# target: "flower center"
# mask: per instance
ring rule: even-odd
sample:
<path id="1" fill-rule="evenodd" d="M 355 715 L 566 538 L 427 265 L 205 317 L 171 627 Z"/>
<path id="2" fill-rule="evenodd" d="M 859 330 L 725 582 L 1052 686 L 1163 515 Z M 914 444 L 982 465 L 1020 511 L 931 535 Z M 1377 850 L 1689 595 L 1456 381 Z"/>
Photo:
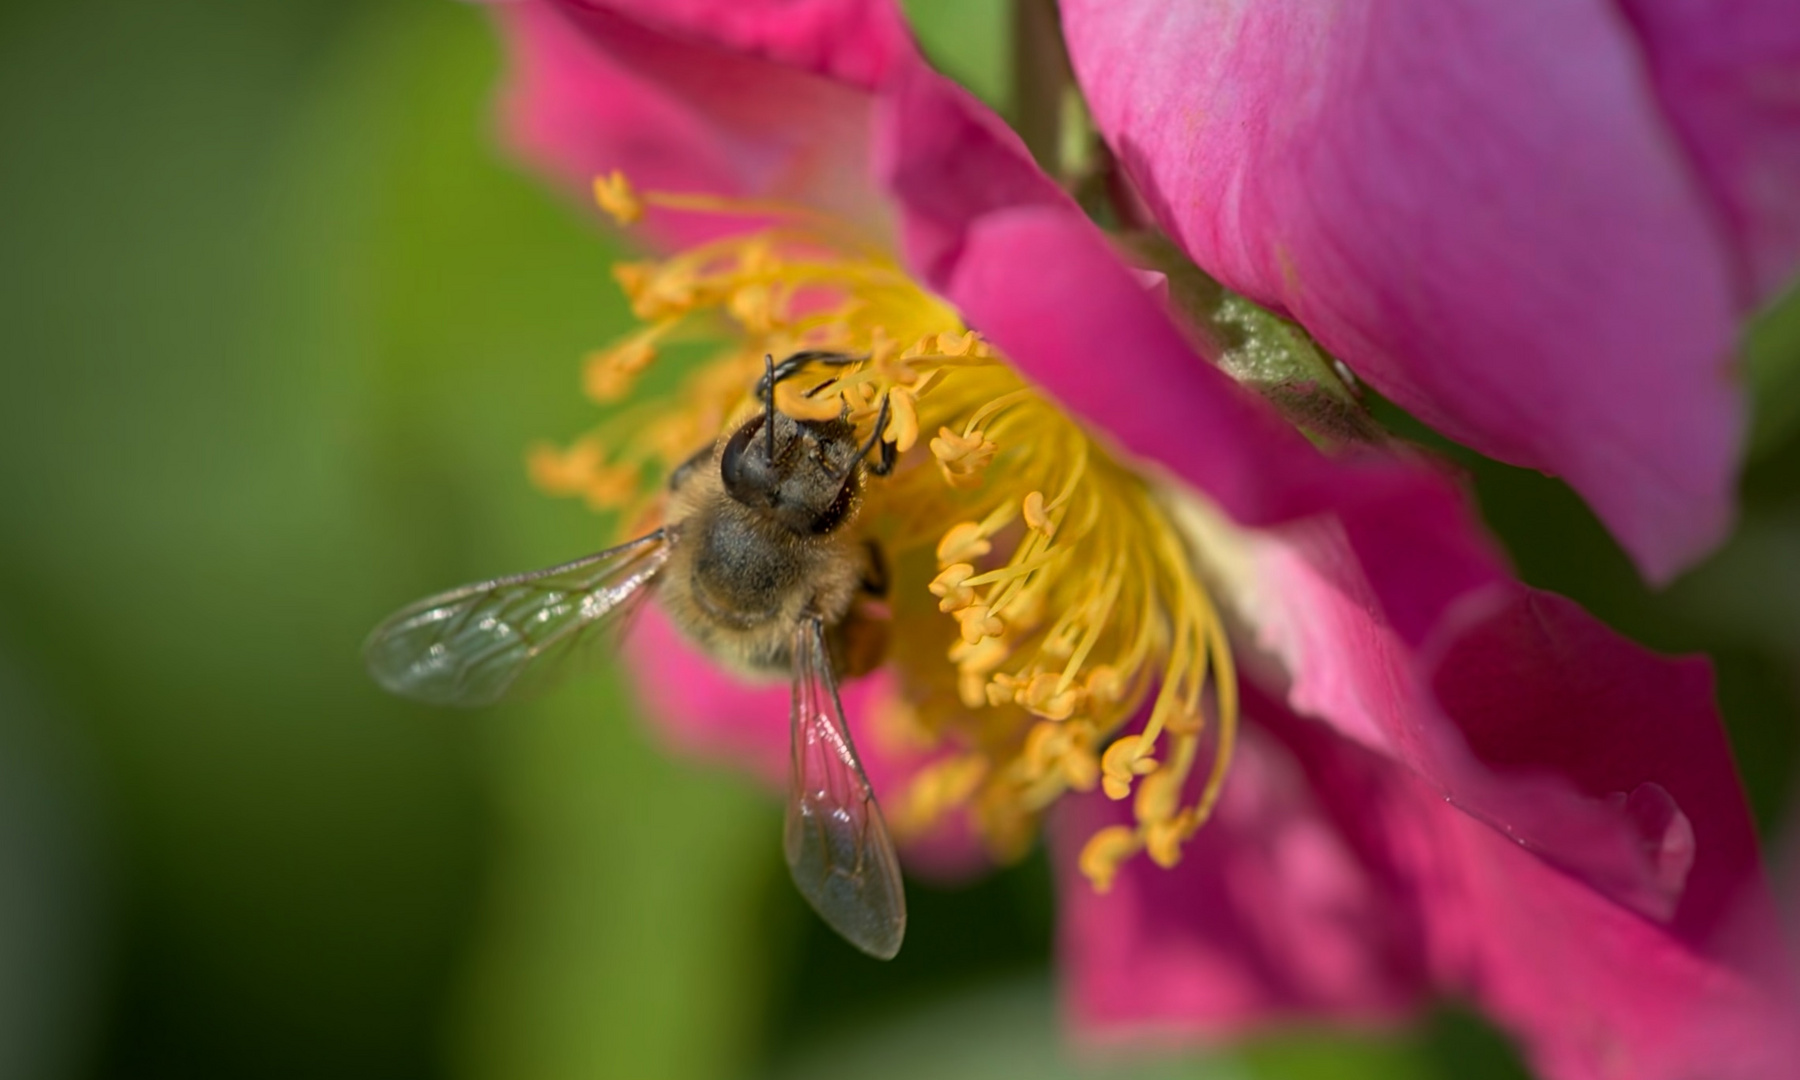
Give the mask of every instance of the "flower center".
<path id="1" fill-rule="evenodd" d="M 775 406 L 795 419 L 847 418 L 866 439 L 878 424 L 898 463 L 890 476 L 869 478 L 856 527 L 882 547 L 892 571 L 890 664 L 901 696 L 881 713 L 883 730 L 941 751 L 887 810 L 897 835 L 920 834 L 949 813 L 964 812 L 998 858 L 1026 852 L 1041 812 L 1063 793 L 1101 787 L 1111 799 L 1131 799 L 1136 823 L 1102 829 L 1084 846 L 1079 865 L 1098 888 L 1106 889 L 1123 861 L 1141 851 L 1167 867 L 1208 816 L 1220 792 L 1237 723 L 1234 672 L 1226 636 L 1185 542 L 1159 492 L 1023 379 L 945 303 L 924 290 L 884 251 L 806 209 L 703 196 L 637 192 L 617 173 L 595 183 L 601 206 L 629 225 L 646 207 L 766 222 L 655 261 L 620 264 L 614 272 L 643 327 L 587 360 L 584 387 L 600 403 L 622 401 L 660 354 L 687 341 L 708 340 L 717 348 L 670 393 L 647 394 L 565 449 L 536 447 L 530 469 L 540 488 L 653 522 L 659 478 L 755 411 L 753 390 L 766 360 L 811 350 L 859 357 L 856 363 L 821 365 L 777 384 Z"/>

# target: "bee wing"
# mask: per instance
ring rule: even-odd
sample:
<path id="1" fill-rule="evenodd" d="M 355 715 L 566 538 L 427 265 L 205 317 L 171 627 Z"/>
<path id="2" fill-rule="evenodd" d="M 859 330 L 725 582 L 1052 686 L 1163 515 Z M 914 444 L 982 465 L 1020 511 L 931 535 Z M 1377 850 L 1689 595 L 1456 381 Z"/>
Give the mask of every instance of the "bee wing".
<path id="1" fill-rule="evenodd" d="M 667 560 L 671 549 L 667 530 L 658 530 L 636 540 L 556 567 L 473 584 L 425 599 L 395 613 L 372 632 L 363 649 L 368 671 L 385 690 L 436 705 L 482 706 L 545 684 L 578 664 L 570 662 L 591 652 L 603 629 L 621 622 Z"/>
<path id="2" fill-rule="evenodd" d="M 852 746 L 826 648 L 822 624 L 818 619 L 803 619 L 796 628 L 792 650 L 794 668 L 790 789 L 784 829 L 784 851 L 795 885 L 823 920 L 855 946 L 878 959 L 892 959 L 901 947 L 906 919 L 902 878 L 895 850 L 867 779 Z"/>

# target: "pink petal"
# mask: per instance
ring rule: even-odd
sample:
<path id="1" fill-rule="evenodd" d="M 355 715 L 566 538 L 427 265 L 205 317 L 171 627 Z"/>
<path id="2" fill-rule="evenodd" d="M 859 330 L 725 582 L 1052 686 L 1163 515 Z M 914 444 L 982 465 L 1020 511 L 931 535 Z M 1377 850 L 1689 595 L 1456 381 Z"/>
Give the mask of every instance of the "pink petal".
<path id="1" fill-rule="evenodd" d="M 1449 806 L 1430 784 L 1322 728 L 1266 705 L 1256 713 L 1269 723 L 1246 737 L 1246 758 L 1212 821 L 1172 872 L 1134 860 L 1107 895 L 1095 895 L 1074 870 L 1074 852 L 1093 828 L 1122 818 L 1123 808 L 1095 796 L 1067 806 L 1055 829 L 1066 905 L 1060 934 L 1071 1012 L 1093 1037 L 1194 1036 L 1300 1016 L 1381 1022 L 1433 990 L 1470 996 L 1519 1036 L 1537 1069 L 1553 1080 L 1779 1077 L 1797 1049 L 1779 997 L 1555 870 L 1499 833 Z"/>
<path id="2" fill-rule="evenodd" d="M 832 81 L 867 90 L 875 89 L 900 69 L 918 65 L 919 58 L 900 10 L 887 0 L 559 0 L 555 1 L 571 12 L 608 10 L 643 26 L 687 42 L 767 62 L 778 67 L 820 75 Z"/>
<path id="3" fill-rule="evenodd" d="M 1073 59 L 1098 121 L 1165 229 L 1203 266 L 1239 291 L 1290 312 L 1368 381 L 1422 419 L 1490 456 L 1559 473 L 1583 494 L 1652 576 L 1665 577 L 1712 547 L 1728 528 L 1744 410 L 1731 374 L 1738 321 L 1757 292 L 1744 279 L 1751 262 L 1760 287 L 1794 265 L 1797 174 L 1791 46 L 1772 45 L 1755 67 L 1731 67 L 1724 31 L 1705 33 L 1719 5 L 1656 3 L 1657 23 L 1711 45 L 1657 54 L 1663 98 L 1648 92 L 1639 45 L 1613 7 L 1585 2 L 1537 7 L 1473 3 L 1197 5 L 1073 0 L 1063 8 Z M 1675 138 L 1661 104 L 1678 95 L 1680 126 L 1690 139 Z M 1705 81 L 1710 93 L 1687 98 L 1685 88 Z M 1748 251 L 1739 235 L 1763 238 Z"/>
<path id="4" fill-rule="evenodd" d="M 1431 470 L 1386 456 L 1326 458 L 1260 400 L 1201 359 L 1155 297 L 1110 248 L 1105 238 L 1034 164 L 1011 132 L 969 95 L 927 71 L 900 81 L 884 98 L 876 129 L 878 172 L 895 200 L 908 262 L 926 283 L 946 297 L 1030 379 L 1131 453 L 1168 469 L 1221 505 L 1243 525 L 1264 525 L 1328 511 L 1345 504 L 1392 500 L 1421 486 L 1442 486 Z"/>
<path id="5" fill-rule="evenodd" d="M 1499 779 L 1523 775 L 1555 777 L 1583 798 L 1600 800 L 1625 823 L 1627 835 L 1637 844 L 1639 888 L 1679 899 L 1666 916 L 1673 932 L 1697 948 L 1710 949 L 1728 920 L 1745 918 L 1745 896 L 1767 897 L 1756 837 L 1714 702 L 1711 668 L 1704 661 L 1661 658 L 1620 637 L 1564 597 L 1523 591 L 1496 614 L 1441 641 L 1431 657 L 1431 687 L 1444 715 L 1452 720 L 1477 761 Z M 1484 807 L 1471 806 L 1523 847 L 1553 854 L 1554 807 L 1540 794 L 1506 796 L 1490 781 L 1495 797 Z M 1630 906 L 1648 906 L 1622 894 Z M 1459 802 L 1471 801 L 1452 788 Z"/>
<path id="6" fill-rule="evenodd" d="M 825 209 L 878 233 L 886 230 L 884 205 L 867 183 L 869 97 L 863 84 L 838 82 L 833 75 L 871 81 L 898 64 L 919 63 L 901 26 L 879 5 L 833 18 L 834 3 L 735 5 L 729 18 L 706 4 L 657 5 L 654 25 L 637 21 L 618 9 L 630 7 L 566 0 L 526 0 L 494 7 L 509 42 L 512 73 L 501 105 L 506 131 L 525 157 L 584 196 L 593 178 L 620 168 L 639 189 L 778 199 Z M 676 247 L 743 226 L 731 218 L 653 213 L 649 222 L 658 240 Z M 753 42 L 765 38 L 755 52 L 737 52 L 731 46 Z M 806 16 L 790 26 L 783 17 L 791 7 Z M 780 59 L 808 60 L 809 68 L 788 66 Z"/>
<path id="7" fill-rule="evenodd" d="M 1311 778 L 1291 751 L 1260 728 L 1248 727 L 1214 818 L 1189 844 L 1178 867 L 1165 871 L 1141 857 L 1128 864 L 1107 894 L 1098 894 L 1075 869 L 1075 856 L 1086 839 L 1104 825 L 1129 822 L 1128 805 L 1093 796 L 1065 800 L 1051 826 L 1062 900 L 1060 953 L 1069 1005 L 1079 1025 L 1107 1041 L 1188 1036 L 1226 1037 L 1285 1018 L 1320 1017 L 1369 1023 L 1403 1019 L 1421 1002 L 1430 984 L 1411 912 L 1394 901 L 1401 888 L 1322 807 Z"/>
<path id="8" fill-rule="evenodd" d="M 717 663 L 682 637 L 659 608 L 648 604 L 636 617 L 625 646 L 626 660 L 646 713 L 657 720 L 654 733 L 668 741 L 673 751 L 745 769 L 774 788 L 785 789 L 788 777 L 791 688 L 786 680 L 770 680 L 757 684 L 723 672 Z M 846 689 L 846 707 L 862 712 L 862 684 Z"/>
<path id="9" fill-rule="evenodd" d="M 1457 806 L 1617 901 L 1663 922 L 1696 946 L 1711 940 L 1746 889 L 1762 890 L 1755 838 L 1713 701 L 1710 673 L 1704 663 L 1660 658 L 1619 637 L 1564 598 L 1525 590 L 1497 573 L 1480 585 L 1482 565 L 1457 550 L 1456 536 L 1469 528 L 1455 504 L 1419 501 L 1408 515 L 1381 508 L 1348 508 L 1335 523 L 1301 523 L 1248 538 L 1249 590 L 1236 598 L 1240 616 L 1255 627 L 1256 646 L 1288 674 L 1288 705 L 1412 770 Z"/>
<path id="10" fill-rule="evenodd" d="M 1791 4 L 1780 0 L 1722 3 L 1715 0 L 1628 0 L 1620 6 L 1640 48 L 1660 106 L 1715 202 L 1736 253 L 1743 297 L 1749 303 L 1765 302 L 1791 283 L 1800 253 L 1800 99 L 1800 20 Z"/>

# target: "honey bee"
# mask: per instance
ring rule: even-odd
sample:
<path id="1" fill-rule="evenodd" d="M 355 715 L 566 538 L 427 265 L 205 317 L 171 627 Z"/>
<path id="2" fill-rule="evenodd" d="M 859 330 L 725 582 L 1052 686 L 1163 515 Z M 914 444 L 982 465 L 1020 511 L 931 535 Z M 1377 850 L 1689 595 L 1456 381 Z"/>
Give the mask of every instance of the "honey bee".
<path id="1" fill-rule="evenodd" d="M 791 765 L 783 838 L 785 858 L 799 892 L 832 929 L 873 957 L 890 960 L 901 948 L 906 918 L 901 872 L 884 820 L 853 746 L 838 693 L 838 678 L 867 671 L 878 661 L 884 630 L 877 607 L 888 586 L 880 549 L 855 529 L 865 474 L 886 475 L 894 466 L 894 446 L 881 438 L 889 416 L 885 399 L 868 440 L 860 442 L 849 419 L 795 420 L 775 408 L 774 387 L 813 365 L 846 365 L 862 359 L 835 353 L 801 352 L 777 364 L 771 356 L 756 388 L 762 411 L 672 471 L 663 526 L 617 547 L 548 569 L 485 581 L 426 598 L 395 613 L 374 630 L 363 649 L 368 669 L 383 689 L 437 705 L 483 706 L 546 683 L 609 647 L 613 629 L 651 593 L 683 633 L 728 666 L 750 672 L 792 674 Z"/>

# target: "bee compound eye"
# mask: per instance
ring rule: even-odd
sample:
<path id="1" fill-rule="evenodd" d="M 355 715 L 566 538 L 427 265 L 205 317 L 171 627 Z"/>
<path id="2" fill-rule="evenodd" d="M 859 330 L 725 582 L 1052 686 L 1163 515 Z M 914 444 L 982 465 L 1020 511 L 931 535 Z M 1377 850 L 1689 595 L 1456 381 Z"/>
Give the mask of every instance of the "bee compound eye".
<path id="1" fill-rule="evenodd" d="M 736 431 L 727 442 L 720 459 L 721 479 L 728 494 L 737 501 L 746 505 L 766 504 L 771 489 L 772 471 L 769 464 L 759 451 L 760 443 L 754 442 L 765 418 L 758 416 L 749 420 Z"/>

